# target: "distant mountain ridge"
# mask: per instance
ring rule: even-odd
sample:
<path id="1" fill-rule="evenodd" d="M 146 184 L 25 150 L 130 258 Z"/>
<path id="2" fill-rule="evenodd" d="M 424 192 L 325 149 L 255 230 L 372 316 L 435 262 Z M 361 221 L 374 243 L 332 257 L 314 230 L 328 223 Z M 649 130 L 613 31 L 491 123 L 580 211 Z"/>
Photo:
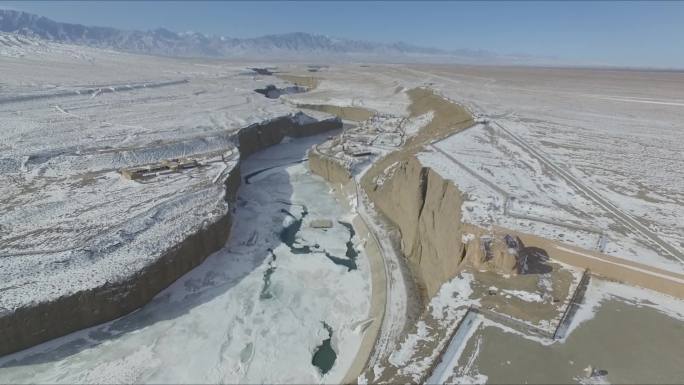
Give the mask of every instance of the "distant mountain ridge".
<path id="1" fill-rule="evenodd" d="M 171 56 L 184 56 L 225 57 L 287 55 L 326 56 L 343 55 L 397 57 L 407 56 L 462 57 L 477 59 L 498 57 L 493 53 L 482 50 L 470 50 L 466 49 L 450 51 L 434 48 L 422 47 L 401 42 L 388 44 L 336 38 L 315 34 L 299 32 L 240 39 L 220 36 L 209 36 L 199 33 L 178 33 L 162 28 L 146 31 L 130 31 L 107 27 L 100 27 L 58 22 L 35 14 L 11 10 L 0 10 L 0 31 L 57 42 L 138 53 Z"/>

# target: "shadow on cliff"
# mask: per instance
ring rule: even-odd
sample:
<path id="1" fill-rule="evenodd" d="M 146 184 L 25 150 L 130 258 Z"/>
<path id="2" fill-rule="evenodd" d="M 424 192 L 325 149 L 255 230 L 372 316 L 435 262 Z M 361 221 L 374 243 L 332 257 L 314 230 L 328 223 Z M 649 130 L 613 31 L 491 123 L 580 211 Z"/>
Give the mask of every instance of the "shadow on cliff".
<path id="1" fill-rule="evenodd" d="M 101 352 L 96 351 L 100 345 L 110 344 L 116 349 L 117 340 L 164 321 L 171 322 L 192 311 L 202 311 L 197 308 L 227 293 L 251 273 L 272 258 L 272 250 L 281 243 L 277 227 L 268 228 L 264 223 L 283 223 L 288 213 L 279 201 L 291 199 L 293 191 L 290 176 L 284 166 L 299 162 L 306 157 L 306 152 L 313 144 L 322 142 L 330 133 L 290 140 L 285 146 L 277 145 L 255 153 L 244 161 L 241 168 L 242 180 L 233 214 L 233 223 L 229 241 L 224 248 L 211 255 L 200 265 L 177 280 L 146 305 L 118 319 L 64 336 L 16 353 L 0 358 L 0 368 L 5 368 L 49 363 L 63 360 L 89 349 L 96 349 L 93 356 L 86 358 L 97 360 Z M 169 324 L 168 328 L 159 332 L 155 339 L 173 333 L 174 324 Z M 253 301 L 260 301 L 260 288 L 253 293 Z M 185 323 L 177 326 L 180 333 L 188 333 Z M 210 317 L 220 317 L 215 308 Z M 227 318 L 232 314 L 222 307 Z M 259 222 L 257 215 L 262 213 L 264 218 Z M 244 179 L 249 176 L 250 184 L 246 185 Z M 83 361 L 79 358 L 74 358 L 80 366 Z M 263 204 L 264 196 L 271 201 Z"/>
<path id="2" fill-rule="evenodd" d="M 523 261 L 524 271 L 518 271 L 524 274 L 546 274 L 552 272 L 553 268 L 549 263 L 549 259 L 548 253 L 544 249 L 534 246 L 526 246 L 518 236 L 517 241 L 519 245 L 519 261 Z"/>

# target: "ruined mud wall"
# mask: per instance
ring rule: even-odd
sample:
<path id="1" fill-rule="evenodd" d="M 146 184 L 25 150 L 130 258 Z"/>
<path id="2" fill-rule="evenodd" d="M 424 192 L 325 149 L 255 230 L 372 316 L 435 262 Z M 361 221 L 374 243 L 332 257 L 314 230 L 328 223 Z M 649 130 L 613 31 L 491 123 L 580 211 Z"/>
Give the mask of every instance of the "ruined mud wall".
<path id="1" fill-rule="evenodd" d="M 338 160 L 329 156 L 323 154 L 312 148 L 308 153 L 308 162 L 310 170 L 314 173 L 322 177 L 332 184 L 341 184 L 343 185 L 350 181 L 351 175 L 348 169 Z"/>
<path id="2" fill-rule="evenodd" d="M 587 250 L 579 247 L 550 240 L 536 235 L 517 232 L 516 234 L 524 241 L 526 245 L 538 247 L 548 251 L 551 258 L 560 262 L 585 269 L 590 269 L 592 274 L 604 278 L 656 291 L 677 298 L 684 299 L 684 274 L 665 270 L 652 266 L 600 253 L 593 250 Z"/>
<path id="3" fill-rule="evenodd" d="M 0 315 L 0 356 L 21 350 L 66 334 L 118 318 L 146 304 L 157 294 L 183 275 L 203 262 L 208 256 L 222 248 L 229 238 L 232 223 L 231 210 L 225 210 L 224 214 L 191 233 L 179 243 L 164 251 L 154 262 L 127 279 L 76 293 Z M 304 136 L 320 133 L 328 130 L 341 128 L 342 124 L 339 118 L 303 123 L 289 116 L 244 128 L 238 135 L 241 160 L 255 152 L 280 142 L 284 136 Z M 225 180 L 225 199 L 231 204 L 235 201 L 241 180 L 239 161 Z"/>
<path id="4" fill-rule="evenodd" d="M 427 167 L 423 167 L 415 157 L 411 156 L 406 160 L 398 162 L 391 170 L 382 184 L 376 185 L 374 191 L 366 191 L 378 210 L 400 229 L 402 240 L 402 249 L 423 298 L 430 298 L 436 294 L 442 284 L 455 276 L 466 253 L 461 237 L 461 195 L 454 184 L 443 179 L 438 173 Z"/>

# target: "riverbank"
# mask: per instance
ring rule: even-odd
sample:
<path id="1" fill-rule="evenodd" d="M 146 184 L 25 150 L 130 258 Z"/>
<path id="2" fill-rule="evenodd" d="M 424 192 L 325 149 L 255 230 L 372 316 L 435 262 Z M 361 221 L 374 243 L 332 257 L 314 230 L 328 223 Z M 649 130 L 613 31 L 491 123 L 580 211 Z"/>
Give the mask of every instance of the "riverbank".
<path id="1" fill-rule="evenodd" d="M 0 355 L 12 353 L 60 336 L 120 317 L 149 302 L 154 296 L 181 276 L 200 264 L 209 255 L 223 247 L 229 236 L 232 220 L 230 209 L 241 181 L 239 165 L 242 160 L 257 151 L 281 142 L 286 135 L 293 136 L 311 135 L 342 127 L 338 119 L 318 121 L 297 115 L 278 118 L 244 128 L 237 133 L 240 153 L 239 157 L 230 170 L 226 172 L 224 197 L 228 204 L 218 203 L 217 211 L 196 228 L 191 229 L 166 250 L 160 250 L 152 263 L 124 278 L 46 301 L 29 305 L 0 315 L 0 337 L 4 342 L 0 347 Z"/>
<path id="2" fill-rule="evenodd" d="M 286 143 L 255 153 L 241 165 L 242 175 L 254 175 L 239 189 L 233 215 L 235 224 L 228 244 L 137 311 L 117 320 L 72 334 L 0 359 L 0 382 L 16 383 L 21 382 L 89 382 L 290 383 L 341 382 L 357 355 L 370 308 L 371 273 L 359 233 L 355 235 L 344 225 L 353 219 L 347 208 L 329 192 L 329 187 L 322 179 L 309 173 L 305 163 L 298 163 L 312 144 L 325 139 L 324 135 L 300 139 L 288 139 Z M 327 346 L 334 351 L 334 358 L 326 374 L 311 363 L 315 353 L 320 346 Z M 316 228 L 311 226 L 316 219 L 333 219 L 332 228 Z M 340 262 L 352 256 L 357 267 L 351 270 Z M 356 255 L 349 253 L 350 247 L 357 251 Z M 329 345 L 323 344 L 330 337 Z"/>

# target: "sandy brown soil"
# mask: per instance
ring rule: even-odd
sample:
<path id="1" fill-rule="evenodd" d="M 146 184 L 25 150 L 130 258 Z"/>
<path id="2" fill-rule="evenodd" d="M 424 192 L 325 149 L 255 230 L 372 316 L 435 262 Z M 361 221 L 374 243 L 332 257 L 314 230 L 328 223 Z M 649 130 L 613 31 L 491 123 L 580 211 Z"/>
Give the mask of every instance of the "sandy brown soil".
<path id="1" fill-rule="evenodd" d="M 370 194 L 374 189 L 373 179 L 388 166 L 395 162 L 407 159 L 422 150 L 422 146 L 434 140 L 448 136 L 472 125 L 473 119 L 469 112 L 459 105 L 448 101 L 426 88 L 418 88 L 407 91 L 412 102 L 409 108 L 411 116 L 417 116 L 430 111 L 434 111 L 433 121 L 424 127 L 401 149 L 376 162 L 364 176 L 362 180 L 362 187 Z"/>
<path id="2" fill-rule="evenodd" d="M 539 274 L 529 274 L 513 276 L 507 278 L 494 272 L 474 272 L 475 279 L 473 287 L 475 297 L 481 298 L 481 307 L 488 309 L 522 320 L 537 324 L 541 321 L 547 321 L 555 326 L 554 318 L 559 318 L 564 310 L 567 300 L 572 294 L 571 289 L 573 278 L 572 274 L 557 264 L 549 264 L 554 268 L 548 275 L 552 290 L 546 290 L 540 287 L 540 281 L 543 277 Z M 530 302 L 524 301 L 514 296 L 509 296 L 502 290 L 519 290 L 543 296 L 547 294 L 550 298 L 542 302 Z M 498 291 L 490 293 L 489 287 L 498 287 Z"/>
<path id="3" fill-rule="evenodd" d="M 315 89 L 321 81 L 317 78 L 312 76 L 299 75 L 285 74 L 277 74 L 276 76 L 281 79 L 295 84 L 296 85 L 305 87 L 311 90 Z"/>
<path id="4" fill-rule="evenodd" d="M 359 122 L 365 121 L 375 115 L 375 112 L 362 107 L 340 106 L 321 104 L 299 104 L 298 107 L 300 108 L 314 110 L 324 112 L 335 115 L 344 120 Z"/>
<path id="5" fill-rule="evenodd" d="M 684 376 L 684 357 L 681 353 L 682 342 L 680 337 L 684 331 L 681 322 L 650 308 L 634 306 L 616 299 L 603 304 L 594 318 L 580 325 L 564 342 L 546 346 L 494 327 L 482 327 L 468 342 L 458 364 L 458 375 L 473 375 L 480 372 L 488 377 L 487 383 L 521 383 L 560 384 L 575 383 L 586 378 L 585 367 L 591 366 L 608 371 L 605 380 L 611 383 L 678 383 Z"/>
<path id="6" fill-rule="evenodd" d="M 421 115 L 431 111 L 434 113 L 432 121 L 426 126 L 421 129 L 417 136 L 413 137 L 410 144 L 415 144 L 422 145 L 429 141 L 437 140 L 443 138 L 459 131 L 464 128 L 469 127 L 473 122 L 473 118 L 469 111 L 463 107 L 435 93 L 431 90 L 426 88 L 415 88 L 407 91 L 411 101 L 409 108 L 410 116 L 413 117 Z"/>

